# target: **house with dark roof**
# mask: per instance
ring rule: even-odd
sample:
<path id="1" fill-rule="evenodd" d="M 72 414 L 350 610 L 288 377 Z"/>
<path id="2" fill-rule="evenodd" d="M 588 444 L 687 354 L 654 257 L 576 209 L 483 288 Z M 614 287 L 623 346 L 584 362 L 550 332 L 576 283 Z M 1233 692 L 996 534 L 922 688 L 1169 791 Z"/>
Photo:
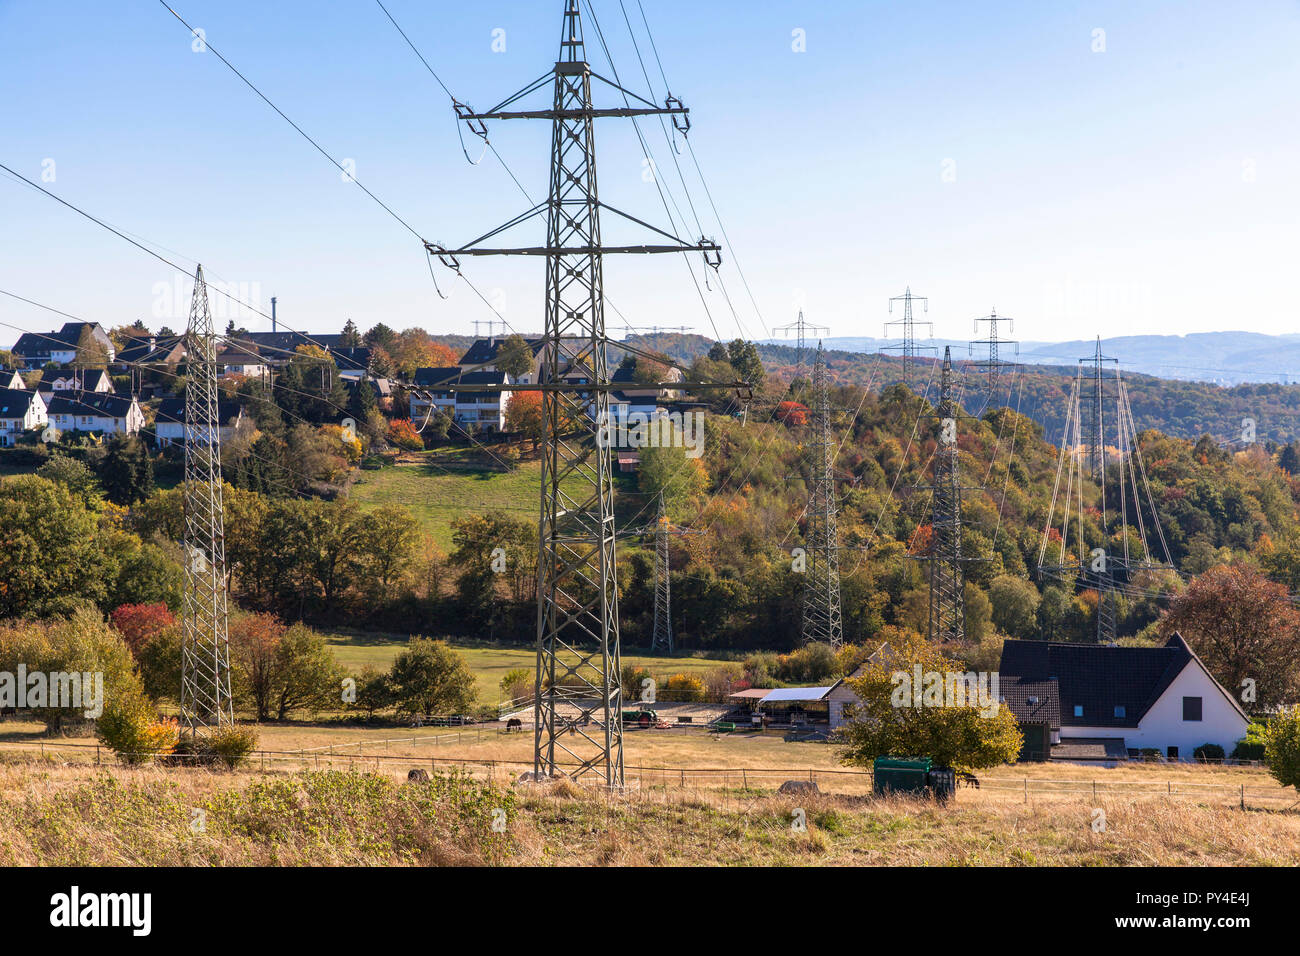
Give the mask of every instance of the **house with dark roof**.
<path id="1" fill-rule="evenodd" d="M 1219 684 L 1184 639 L 1176 632 L 1163 647 L 1143 647 L 1006 640 L 998 676 L 1003 703 L 1014 712 L 1025 738 L 1021 759 L 1082 761 L 1111 763 L 1154 750 L 1171 760 L 1192 759 L 1194 749 L 1204 744 L 1218 744 L 1228 753 L 1245 734 L 1250 720 L 1234 696 Z"/>
<path id="2" fill-rule="evenodd" d="M 450 415 L 457 424 L 468 431 L 503 431 L 511 392 L 490 386 L 504 386 L 513 383 L 508 375 L 498 370 L 463 372 L 460 367 L 451 367 L 418 369 L 414 377 L 414 389 L 410 399 L 411 420 L 418 427 L 433 414 L 444 413 Z M 477 386 L 477 389 L 461 391 L 453 386 Z"/>
<path id="3" fill-rule="evenodd" d="M 44 426 L 47 421 L 47 405 L 38 392 L 21 388 L 0 388 L 0 447 L 12 446 L 20 435 L 27 431 Z"/>
<path id="4" fill-rule="evenodd" d="M 501 337 L 477 339 L 462 356 L 459 363 L 460 369 L 466 372 L 486 371 L 491 372 L 497 371 L 495 363 L 499 357 L 506 340 Z M 543 337 L 524 338 L 532 355 L 532 370 L 519 377 L 517 384 L 536 384 L 541 361 L 541 354 L 546 341 Z"/>
<path id="5" fill-rule="evenodd" d="M 178 335 L 164 336 L 142 335 L 132 337 L 116 357 L 116 363 L 124 368 L 140 365 L 145 365 L 157 368 L 173 368 L 185 360 L 186 352 L 183 337 Z"/>
<path id="6" fill-rule="evenodd" d="M 26 389 L 26 384 L 20 373 L 16 370 L 0 369 L 0 388 L 22 390 Z"/>
<path id="7" fill-rule="evenodd" d="M 154 427 L 156 446 L 161 448 L 177 443 L 183 443 L 185 438 L 185 426 L 186 418 L 184 398 L 172 398 L 162 400 L 156 415 Z M 224 442 L 232 438 L 245 419 L 243 408 L 236 402 L 218 399 L 217 406 L 218 429 L 219 441 Z M 200 434 L 195 438 L 202 443 L 206 443 L 206 436 Z"/>
<path id="8" fill-rule="evenodd" d="M 38 369 L 52 363 L 62 365 L 71 363 L 78 358 L 78 346 L 84 332 L 88 331 L 94 342 L 102 348 L 109 362 L 114 360 L 115 348 L 106 330 L 100 323 L 68 322 L 60 330 L 43 333 L 23 333 L 10 351 L 22 363 L 25 369 Z"/>
<path id="9" fill-rule="evenodd" d="M 144 425 L 144 416 L 136 397 L 81 391 L 54 392 L 48 406 L 48 424 L 58 432 L 74 431 L 107 434 L 137 434 Z"/>

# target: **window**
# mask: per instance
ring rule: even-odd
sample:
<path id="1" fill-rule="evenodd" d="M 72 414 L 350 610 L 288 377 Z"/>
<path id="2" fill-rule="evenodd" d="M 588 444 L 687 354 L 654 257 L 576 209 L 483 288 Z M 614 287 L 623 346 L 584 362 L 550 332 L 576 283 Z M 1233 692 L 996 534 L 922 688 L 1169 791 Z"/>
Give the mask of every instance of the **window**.
<path id="1" fill-rule="evenodd" d="M 1114 708 L 1114 718 L 1126 718 L 1126 707 L 1123 705 L 1116 705 Z"/>
<path id="2" fill-rule="evenodd" d="M 1183 721 L 1202 721 L 1202 697 L 1185 697 L 1183 699 Z"/>
<path id="3" fill-rule="evenodd" d="M 1083 717 L 1083 706 L 1075 704 L 1074 707 L 1074 717 Z"/>

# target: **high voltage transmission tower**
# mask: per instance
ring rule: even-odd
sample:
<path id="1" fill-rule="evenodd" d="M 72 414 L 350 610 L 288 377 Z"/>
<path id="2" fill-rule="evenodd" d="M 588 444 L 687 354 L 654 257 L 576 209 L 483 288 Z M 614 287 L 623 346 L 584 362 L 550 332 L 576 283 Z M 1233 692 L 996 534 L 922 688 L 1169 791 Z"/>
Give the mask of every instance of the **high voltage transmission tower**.
<path id="1" fill-rule="evenodd" d="M 654 527 L 655 545 L 655 573 L 656 579 L 652 642 L 651 651 L 663 651 L 670 654 L 674 652 L 674 634 L 671 612 L 671 593 L 669 540 L 670 536 L 702 534 L 702 531 L 686 529 L 675 526 L 668 516 L 662 492 L 660 492 L 658 502 L 658 516 Z"/>
<path id="2" fill-rule="evenodd" d="M 940 401 L 937 411 L 939 430 L 937 447 L 934 455 L 932 484 L 927 490 L 932 492 L 931 538 L 924 551 L 914 557 L 929 564 L 930 590 L 928 624 L 928 635 L 931 641 L 958 642 L 965 640 L 964 564 L 979 559 L 962 555 L 962 488 L 960 481 L 958 437 L 958 418 L 962 411 L 954 395 L 954 377 L 949 348 L 945 347 L 940 384 Z"/>
<path id="3" fill-rule="evenodd" d="M 1080 358 L 1069 398 L 1052 496 L 1040 545 L 1038 568 L 1040 575 L 1045 573 L 1097 590 L 1096 640 L 1100 643 L 1113 642 L 1117 635 L 1116 611 L 1120 589 L 1127 586 L 1134 572 L 1173 568 L 1150 488 L 1127 391 L 1115 358 L 1103 356 L 1099 338 L 1092 356 Z M 1106 406 L 1105 363 L 1114 363 L 1114 481 L 1110 483 L 1105 411 Z M 1094 480 L 1096 487 L 1095 505 L 1085 501 L 1085 479 Z M 1148 522 L 1154 530 L 1163 559 L 1157 559 L 1149 543 Z M 1132 553 L 1132 530 L 1141 546 L 1141 558 Z M 1096 521 L 1095 529 L 1084 521 Z M 1056 550 L 1054 563 L 1049 548 Z M 1137 528 L 1130 527 L 1130 515 Z"/>
<path id="4" fill-rule="evenodd" d="M 898 350 L 903 358 L 901 381 L 908 386 L 911 382 L 910 376 L 918 351 L 934 351 L 934 346 L 917 346 L 915 338 L 915 325 L 927 325 L 933 335 L 933 324 L 928 321 L 916 321 L 913 312 L 913 302 L 919 301 L 922 305 L 923 311 L 928 313 L 928 297 L 913 296 L 909 285 L 903 295 L 892 297 L 889 301 L 889 312 L 893 314 L 895 302 L 901 302 L 903 307 L 903 315 L 901 319 L 886 321 L 884 334 L 888 338 L 890 326 L 901 326 L 902 340 L 898 345 L 886 346 L 884 350 Z"/>
<path id="5" fill-rule="evenodd" d="M 615 247 L 601 243 L 600 211 L 605 210 L 642 226 L 647 224 L 598 200 L 593 120 L 605 117 L 670 116 L 684 132 L 688 110 L 671 96 L 662 107 L 595 73 L 586 59 L 578 0 L 566 0 L 558 61 L 545 75 L 481 114 L 458 103 L 457 116 L 478 134 L 486 120 L 528 118 L 552 121 L 550 186 L 547 200 L 456 251 L 428 243 L 427 250 L 455 269 L 460 255 L 535 255 L 546 259 L 546 315 L 539 384 L 517 388 L 541 390 L 543 415 L 534 775 L 595 778 L 608 787 L 622 787 L 624 778 L 621 714 L 620 646 L 611 453 L 599 439 L 609 420 L 610 385 L 602 271 L 603 255 L 615 253 L 675 253 L 698 250 L 715 269 L 720 261 L 720 246 L 702 238 L 693 244 L 649 226 L 666 244 Z M 548 234 L 544 247 L 478 248 L 478 243 L 545 213 Z M 549 109 L 519 110 L 517 101 L 549 85 L 553 102 Z M 619 93 L 623 106 L 597 108 L 592 99 L 593 81 Z"/>
<path id="6" fill-rule="evenodd" d="M 805 643 L 825 643 L 836 649 L 842 644 L 842 625 L 836 500 L 833 468 L 837 445 L 830 431 L 829 380 L 823 347 L 819 341 L 813 372 L 813 410 L 809 443 L 811 474 L 807 512 L 807 536 L 805 580 L 801 636 Z"/>
<path id="7" fill-rule="evenodd" d="M 184 544 L 186 557 L 184 578 L 181 710 L 182 728 L 195 736 L 201 729 L 233 724 L 227 620 L 226 567 L 224 549 L 223 511 L 215 336 L 201 264 L 197 270 L 186 336 L 187 376 L 184 398 Z"/>
<path id="8" fill-rule="evenodd" d="M 989 323 L 989 338 L 982 340 L 975 340 L 969 343 L 969 350 L 972 355 L 976 346 L 988 346 L 988 359 L 973 363 L 975 368 L 983 370 L 984 382 L 987 391 L 992 392 L 998 388 L 1003 370 L 1011 364 L 1000 360 L 1000 348 L 1010 344 L 1018 355 L 1018 341 L 1002 338 L 999 334 L 999 324 L 1007 321 L 1009 330 L 1013 328 L 1014 319 L 1004 316 L 999 316 L 994 308 L 989 315 L 975 319 L 974 326 L 977 333 L 982 322 Z"/>
<path id="9" fill-rule="evenodd" d="M 828 327 L 814 324 L 806 321 L 801 309 L 795 322 L 782 326 L 777 327 L 772 331 L 778 331 L 787 335 L 794 333 L 797 341 L 796 360 L 796 365 L 803 365 L 808 332 L 830 332 Z"/>

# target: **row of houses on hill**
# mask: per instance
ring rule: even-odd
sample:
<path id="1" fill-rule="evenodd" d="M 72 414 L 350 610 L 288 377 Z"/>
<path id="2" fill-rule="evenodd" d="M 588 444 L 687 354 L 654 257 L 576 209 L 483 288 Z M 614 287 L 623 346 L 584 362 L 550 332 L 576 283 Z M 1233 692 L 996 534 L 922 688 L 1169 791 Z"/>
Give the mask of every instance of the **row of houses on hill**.
<path id="1" fill-rule="evenodd" d="M 506 340 L 499 338 L 477 339 L 462 356 L 457 366 L 417 369 L 410 405 L 412 421 L 420 422 L 435 414 L 445 414 L 463 429 L 481 431 L 504 431 L 509 403 L 513 394 L 506 386 L 537 384 L 540 378 L 544 338 L 526 339 L 531 359 L 531 368 L 515 379 L 497 366 Z M 662 404 L 681 397 L 677 390 L 639 383 L 636 379 L 635 361 L 621 364 L 610 377 L 615 389 L 610 392 L 610 415 L 616 421 L 637 413 L 653 419 Z M 593 372 L 585 365 L 577 365 L 563 377 L 566 384 L 579 387 L 592 382 Z M 669 369 L 669 381 L 682 381 L 677 369 Z M 462 390 L 462 386 L 473 386 L 472 390 Z"/>

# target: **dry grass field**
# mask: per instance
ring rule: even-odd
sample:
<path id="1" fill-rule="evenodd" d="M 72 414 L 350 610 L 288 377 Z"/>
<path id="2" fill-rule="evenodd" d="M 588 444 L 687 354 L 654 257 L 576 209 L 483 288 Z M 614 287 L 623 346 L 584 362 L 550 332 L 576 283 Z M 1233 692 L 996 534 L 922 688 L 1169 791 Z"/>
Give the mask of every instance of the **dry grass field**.
<path id="1" fill-rule="evenodd" d="M 1133 764 L 1110 769 L 1037 763 L 982 772 L 980 789 L 962 788 L 948 807 L 910 798 L 873 798 L 866 774 L 844 773 L 832 746 L 753 735 L 715 738 L 695 731 L 632 731 L 624 738 L 629 789 L 618 795 L 561 782 L 541 786 L 515 783 L 531 756 L 532 734 L 505 734 L 495 727 L 380 732 L 335 727 L 267 726 L 259 728 L 261 748 L 281 752 L 330 747 L 266 759 L 236 773 L 153 767 L 96 766 L 88 740 L 43 738 L 35 725 L 4 722 L 0 727 L 0 864 L 351 864 L 802 865 L 1300 865 L 1300 815 L 1295 792 L 1281 789 L 1261 768 Z M 820 794 L 781 795 L 775 791 L 784 779 L 813 778 Z M 406 783 L 407 771 L 418 766 L 433 772 L 432 784 Z M 492 829 L 495 810 L 506 810 L 507 833 Z M 197 809 L 205 822 L 201 833 L 191 830 Z M 1099 810 L 1105 813 L 1105 830 L 1094 829 Z"/>
<path id="2" fill-rule="evenodd" d="M 549 865 L 1126 865 L 1161 864 L 1184 866 L 1300 864 L 1300 813 L 1238 809 L 1213 800 L 1079 795 L 1036 797 L 1025 805 L 990 793 L 963 790 L 948 808 L 922 800 L 839 794 L 785 796 L 761 789 L 643 789 L 612 795 L 563 782 L 539 786 L 486 782 L 439 774 L 429 783 L 409 783 L 387 772 L 308 771 L 260 773 L 69 766 L 12 758 L 0 765 L 0 865 L 199 865 L 458 864 Z M 1104 833 L 1093 830 L 1097 807 L 1107 814 Z"/>

